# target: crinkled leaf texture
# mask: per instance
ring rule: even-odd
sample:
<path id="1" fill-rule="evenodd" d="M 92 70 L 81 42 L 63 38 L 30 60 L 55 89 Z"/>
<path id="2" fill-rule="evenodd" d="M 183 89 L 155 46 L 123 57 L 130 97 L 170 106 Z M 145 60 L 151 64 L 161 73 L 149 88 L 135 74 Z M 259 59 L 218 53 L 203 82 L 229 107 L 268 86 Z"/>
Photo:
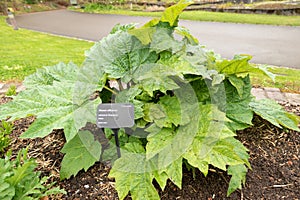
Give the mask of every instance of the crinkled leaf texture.
<path id="1" fill-rule="evenodd" d="M 30 76 L 24 81 L 27 89 L 15 97 L 14 101 L 0 106 L 0 118 L 3 119 L 7 117 L 11 117 L 11 119 L 21 118 L 30 115 L 35 115 L 37 118 L 27 131 L 22 134 L 22 138 L 28 138 L 43 137 L 49 134 L 54 129 L 64 129 L 65 136 L 67 141 L 71 140 L 76 134 L 78 130 L 84 126 L 88 122 L 95 122 L 95 114 L 97 105 L 100 103 L 100 99 L 93 100 L 89 100 L 89 97 L 96 88 L 101 89 L 102 86 L 98 87 L 99 83 L 98 79 L 96 83 L 88 83 L 84 82 L 84 73 L 77 76 L 78 72 L 85 72 L 73 64 L 63 64 L 61 63 L 53 67 L 47 67 Z M 75 87 L 79 82 L 88 87 L 79 86 L 75 88 Z M 67 73 L 64 77 L 63 73 L 64 69 Z M 86 89 L 94 89 L 87 92 Z"/>
<path id="2" fill-rule="evenodd" d="M 92 64 L 101 67 L 108 74 L 110 78 L 116 79 L 121 78 L 124 83 L 128 83 L 131 79 L 136 69 L 142 64 L 146 63 L 153 62 L 157 59 L 157 55 L 155 53 L 151 53 L 147 47 L 148 46 L 143 46 L 139 40 L 127 32 L 123 31 L 117 31 L 115 34 L 111 34 L 104 38 L 93 46 L 90 50 L 86 52 L 86 58 L 84 66 L 88 66 Z"/>

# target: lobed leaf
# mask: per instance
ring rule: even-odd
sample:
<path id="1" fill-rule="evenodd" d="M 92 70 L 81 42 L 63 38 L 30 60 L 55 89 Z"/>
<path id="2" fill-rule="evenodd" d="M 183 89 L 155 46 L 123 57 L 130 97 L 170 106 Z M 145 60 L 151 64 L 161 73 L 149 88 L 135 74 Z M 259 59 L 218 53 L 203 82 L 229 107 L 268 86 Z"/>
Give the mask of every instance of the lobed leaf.
<path id="1" fill-rule="evenodd" d="M 223 170 L 226 170 L 226 166 L 229 165 L 245 164 L 249 166 L 247 150 L 238 140 L 234 139 L 235 133 L 230 130 L 227 126 L 228 119 L 226 118 L 225 114 L 218 110 L 215 106 L 211 105 L 204 105 L 200 107 L 201 113 L 199 123 L 199 128 L 198 132 L 193 141 L 193 142 L 188 150 L 184 155 L 184 157 L 192 166 L 196 167 L 206 176 L 208 172 L 208 167 L 210 164 Z"/>
<path id="2" fill-rule="evenodd" d="M 264 119 L 268 121 L 274 125 L 280 128 L 285 127 L 296 131 L 300 131 L 298 127 L 300 120 L 297 116 L 291 113 L 287 112 L 279 105 L 274 101 L 269 99 L 263 99 L 259 100 L 254 100 L 250 102 L 250 106 L 253 111 Z"/>
<path id="3" fill-rule="evenodd" d="M 253 57 L 249 55 L 237 55 L 231 60 L 223 60 L 219 62 L 217 62 L 216 66 L 216 70 L 221 73 L 228 75 L 235 75 L 239 77 L 245 77 L 248 73 L 261 74 L 266 75 L 274 81 L 275 81 L 275 75 L 268 71 L 268 67 L 263 65 L 256 66 L 254 65 L 249 64 L 249 60 Z"/>
<path id="4" fill-rule="evenodd" d="M 100 159 L 101 149 L 101 145 L 98 141 L 94 141 L 94 136 L 88 131 L 79 131 L 77 135 L 71 140 L 67 143 L 66 143 L 61 151 L 61 152 L 65 154 L 65 155 L 61 163 L 60 178 L 63 179 L 69 178 L 73 175 L 76 176 L 76 175 L 82 168 L 86 171 Z"/>
<path id="5" fill-rule="evenodd" d="M 141 144 L 137 143 L 129 143 L 126 147 L 127 152 L 122 151 L 122 157 L 116 160 L 108 176 L 114 177 L 116 182 L 116 188 L 118 192 L 118 195 L 121 200 L 125 198 L 130 191 L 131 198 L 136 199 L 155 200 L 160 198 L 155 188 L 152 183 L 153 177 L 150 161 L 146 161 L 144 152 L 144 149 Z"/>
<path id="6" fill-rule="evenodd" d="M 65 136 L 67 141 L 71 140 L 75 135 L 79 129 L 83 127 L 88 122 L 95 122 L 95 114 L 97 106 L 100 102 L 101 99 L 89 100 L 91 94 L 97 89 L 102 89 L 104 85 L 99 79 L 91 78 L 89 79 L 90 74 L 87 74 L 86 68 L 80 70 L 78 67 L 72 64 L 59 64 L 52 68 L 50 67 L 40 70 L 35 74 L 31 76 L 33 80 L 26 82 L 28 88 L 15 97 L 14 101 L 4 104 L 0 106 L 0 120 L 10 116 L 12 120 L 18 118 L 26 117 L 29 115 L 35 115 L 37 118 L 27 131 L 22 134 L 23 138 L 27 137 L 28 138 L 43 137 L 49 134 L 54 129 L 64 129 Z M 63 79 L 62 70 L 71 71 L 73 76 L 65 75 L 70 78 Z M 47 83 L 42 83 L 47 77 L 52 80 Z M 82 72 L 78 77 L 77 72 Z M 104 73 L 99 72 L 100 75 Z M 85 82 L 87 78 L 89 81 Z"/>
<path id="7" fill-rule="evenodd" d="M 154 177 L 158 182 L 163 191 L 167 183 L 168 178 L 169 179 L 177 186 L 181 189 L 182 185 L 182 157 L 180 157 L 164 169 L 160 170 L 158 170 L 158 174 L 154 172 Z"/>
<path id="8" fill-rule="evenodd" d="M 246 174 L 248 170 L 247 169 L 245 166 L 246 165 L 232 165 L 228 167 L 228 175 L 232 175 L 231 179 L 230 180 L 228 189 L 227 193 L 227 197 L 228 196 L 237 189 L 242 189 L 242 184 L 245 184 L 246 178 Z"/>
<path id="9" fill-rule="evenodd" d="M 230 83 L 233 81 L 225 81 L 224 86 L 225 86 L 226 96 L 226 106 L 225 108 L 227 117 L 237 123 L 241 124 L 245 124 L 252 125 L 253 112 L 250 108 L 249 105 L 253 97 L 251 94 L 251 89 L 252 87 L 250 83 L 250 79 L 248 75 L 244 78 L 240 79 L 239 84 L 242 84 L 242 86 L 238 86 L 237 85 L 238 89 L 233 85 Z M 234 82 L 237 83 L 237 81 Z"/>

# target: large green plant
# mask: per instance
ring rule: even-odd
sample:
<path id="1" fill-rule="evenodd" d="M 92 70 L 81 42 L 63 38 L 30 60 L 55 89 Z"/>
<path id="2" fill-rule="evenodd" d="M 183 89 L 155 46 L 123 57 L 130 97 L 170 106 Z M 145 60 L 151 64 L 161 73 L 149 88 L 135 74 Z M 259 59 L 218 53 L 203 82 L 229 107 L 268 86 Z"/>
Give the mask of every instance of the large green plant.
<path id="1" fill-rule="evenodd" d="M 249 73 L 262 73 L 274 78 L 264 67 L 254 67 L 247 62 L 252 58 L 247 55 L 239 55 L 230 60 L 223 59 L 219 56 L 199 45 L 197 39 L 192 36 L 186 28 L 178 26 L 178 16 L 190 2 L 183 0 L 165 11 L 160 19 L 154 19 L 138 28 L 133 24 L 116 26 L 109 35 L 98 42 L 86 53 L 86 59 L 81 68 L 74 65 L 61 63 L 55 66 L 41 69 L 23 81 L 27 89 L 15 97 L 14 101 L 0 107 L 0 118 L 12 117 L 11 119 L 25 117 L 29 114 L 34 114 L 38 118 L 21 137 L 44 137 L 54 129 L 63 128 L 67 142 L 62 150 L 65 154 L 61 168 L 61 178 L 65 179 L 77 174 L 82 169 L 86 170 L 101 158 L 114 162 L 110 175 L 116 179 L 116 188 L 121 200 L 130 192 L 133 199 L 160 199 L 152 183 L 155 178 L 161 189 L 165 188 L 168 178 L 181 189 L 182 177 L 182 165 L 184 161 L 201 171 L 204 175 L 208 174 L 209 165 L 222 169 L 232 176 L 228 190 L 228 196 L 244 183 L 247 170 L 250 167 L 247 150 L 235 137 L 235 131 L 251 126 L 254 112 L 278 126 L 298 130 L 298 119 L 293 115 L 286 112 L 274 102 L 269 100 L 257 101 L 251 94 L 251 87 Z M 90 132 L 86 124 L 96 122 L 96 107 L 103 102 L 132 103 L 135 107 L 135 126 L 130 129 L 123 129 L 119 131 L 122 158 L 116 158 L 113 133 L 108 128 L 104 131 L 111 144 L 104 149 L 94 137 L 98 130 Z"/>

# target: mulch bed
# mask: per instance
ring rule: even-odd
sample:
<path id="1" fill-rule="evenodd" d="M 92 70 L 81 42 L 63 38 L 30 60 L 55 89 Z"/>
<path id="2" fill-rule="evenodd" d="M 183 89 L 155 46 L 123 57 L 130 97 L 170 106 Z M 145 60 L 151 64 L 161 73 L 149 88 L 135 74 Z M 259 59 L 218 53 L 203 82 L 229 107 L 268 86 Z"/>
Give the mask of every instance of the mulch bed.
<path id="1" fill-rule="evenodd" d="M 245 187 L 241 190 L 235 192 L 228 198 L 226 195 L 228 184 L 230 178 L 225 172 L 212 168 L 206 178 L 198 170 L 194 179 L 192 172 L 184 168 L 182 190 L 178 188 L 169 181 L 164 192 L 159 190 L 160 195 L 163 200 L 176 199 L 189 200 L 236 199 L 256 200 L 257 199 L 291 199 L 296 200 L 300 198 L 300 133 L 295 131 L 283 130 L 276 127 L 256 116 L 253 122 L 255 126 L 239 132 L 237 137 L 250 151 L 250 161 L 252 168 L 248 173 Z M 49 181 L 56 181 L 59 186 L 67 191 L 67 195 L 48 197 L 51 199 L 102 199 L 113 200 L 118 199 L 116 191 L 114 188 L 114 180 L 107 177 L 110 169 L 110 164 L 97 163 L 86 172 L 81 171 L 77 176 L 67 180 L 59 181 L 59 175 L 60 163 L 63 157 L 61 150 L 65 142 L 62 130 L 55 130 L 45 138 L 29 139 L 20 139 L 19 135 L 23 133 L 34 120 L 34 116 L 29 118 L 21 119 L 14 122 L 14 130 L 11 136 L 12 142 L 8 149 L 12 149 L 14 156 L 22 148 L 28 147 L 29 151 L 28 155 L 37 159 L 39 165 L 37 170 L 41 171 L 43 175 L 52 176 Z M 300 106 L 291 105 L 288 103 L 283 103 L 284 108 L 300 116 Z M 3 96 L 0 99 L 0 104 L 8 101 L 11 99 Z M 128 195 L 127 199 L 131 199 Z"/>

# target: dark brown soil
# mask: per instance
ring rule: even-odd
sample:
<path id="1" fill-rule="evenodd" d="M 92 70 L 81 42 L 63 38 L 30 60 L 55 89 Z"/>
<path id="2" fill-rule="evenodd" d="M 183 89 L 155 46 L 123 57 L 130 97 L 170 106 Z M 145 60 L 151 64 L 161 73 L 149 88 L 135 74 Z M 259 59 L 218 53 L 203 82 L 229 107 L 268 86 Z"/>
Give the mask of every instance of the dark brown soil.
<path id="1" fill-rule="evenodd" d="M 193 173 L 185 169 L 183 175 L 182 191 L 169 181 L 165 191 L 159 191 L 160 195 L 163 200 L 175 199 L 190 200 L 235 199 L 257 200 L 258 199 L 281 199 L 296 200 L 300 198 L 300 133 L 277 128 L 258 117 L 254 118 L 254 126 L 238 133 L 238 138 L 250 151 L 250 161 L 252 168 L 248 173 L 245 187 L 242 190 L 234 192 L 229 198 L 225 197 L 230 177 L 225 172 L 211 168 L 207 178 L 197 171 L 194 179 Z M 68 180 L 60 181 L 59 176 L 60 163 L 63 156 L 60 151 L 65 141 L 62 130 L 55 130 L 51 134 L 44 138 L 30 139 L 20 139 L 19 135 L 27 129 L 34 120 L 33 116 L 25 119 L 21 119 L 14 122 L 15 129 L 11 135 L 12 142 L 9 149 L 12 149 L 14 154 L 21 148 L 28 147 L 29 151 L 29 156 L 36 158 L 39 164 L 38 170 L 42 171 L 42 175 L 53 175 L 49 181 L 57 181 L 57 184 L 67 191 L 67 195 L 51 197 L 49 199 L 102 199 L 113 200 L 118 199 L 117 194 L 114 188 L 114 180 L 107 178 L 111 166 L 98 163 L 92 167 L 86 172 L 81 172 L 75 177 Z M 295 106 L 285 103 L 283 106 L 289 111 L 291 111 L 300 116 L 300 106 Z M 0 104 L 10 100 L 2 97 L 0 100 Z"/>

